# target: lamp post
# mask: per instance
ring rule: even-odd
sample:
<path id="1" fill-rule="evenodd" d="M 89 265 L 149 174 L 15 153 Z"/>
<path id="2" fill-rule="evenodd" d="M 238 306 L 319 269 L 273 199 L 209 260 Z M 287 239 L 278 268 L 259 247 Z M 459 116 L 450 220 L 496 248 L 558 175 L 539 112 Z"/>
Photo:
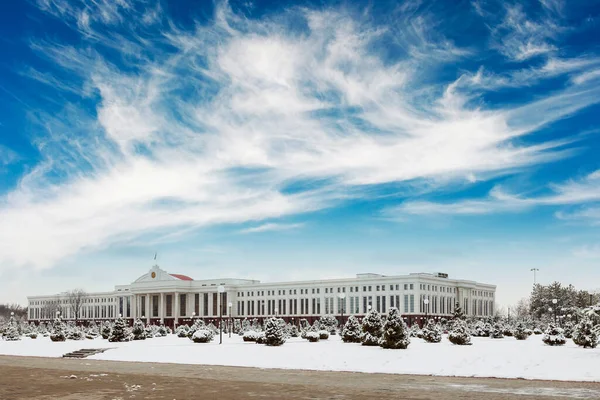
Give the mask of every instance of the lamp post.
<path id="1" fill-rule="evenodd" d="M 229 327 L 228 332 L 229 330 L 229 338 L 231 338 L 232 324 L 232 302 L 230 302 L 228 303 L 229 311 Z"/>
<path id="2" fill-rule="evenodd" d="M 557 323 L 557 305 L 558 301 L 555 297 L 552 301 L 552 302 L 554 305 L 554 318 L 555 326 Z"/>
<path id="3" fill-rule="evenodd" d="M 224 286 L 219 284 L 218 288 L 219 298 L 219 321 L 220 339 L 220 343 L 218 344 L 222 344 L 222 310 L 223 294 L 225 290 Z"/>
<path id="4" fill-rule="evenodd" d="M 341 305 L 340 309 L 341 313 L 341 325 L 343 328 L 344 324 L 344 319 L 345 301 L 345 293 L 340 293 L 338 296 L 340 300 L 340 305 Z"/>
<path id="5" fill-rule="evenodd" d="M 425 307 L 425 319 L 427 322 L 428 313 L 428 309 L 429 299 L 427 298 L 423 300 Z"/>

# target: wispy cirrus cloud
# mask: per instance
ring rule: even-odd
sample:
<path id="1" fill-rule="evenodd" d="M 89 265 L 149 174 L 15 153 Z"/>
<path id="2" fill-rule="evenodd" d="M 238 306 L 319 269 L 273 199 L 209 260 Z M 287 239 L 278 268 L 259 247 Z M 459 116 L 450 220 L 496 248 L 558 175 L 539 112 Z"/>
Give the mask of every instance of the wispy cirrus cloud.
<path id="1" fill-rule="evenodd" d="M 428 182 L 429 190 L 440 189 L 455 181 L 473 182 L 568 156 L 568 140 L 523 141 L 544 125 L 573 114 L 598 101 L 599 86 L 592 81 L 541 97 L 524 105 L 470 105 L 471 97 L 487 92 L 484 84 L 465 93 L 454 79 L 432 79 L 431 71 L 473 55 L 473 49 L 464 50 L 427 27 L 433 17 L 415 9 L 398 10 L 415 23 L 408 27 L 374 24 L 367 12 L 338 9 L 292 8 L 264 19 L 251 19 L 234 12 L 227 3 L 218 3 L 213 18 L 188 30 L 150 14 L 136 2 L 40 0 L 40 9 L 63 20 L 81 35 L 82 45 L 32 40 L 32 50 L 72 80 L 60 84 L 44 71 L 32 77 L 59 92 L 67 90 L 95 103 L 92 110 L 65 101 L 59 113 L 41 110 L 32 118 L 46 133 L 35 140 L 43 159 L 0 204 L 0 265 L 46 268 L 73 254 L 131 240 L 153 231 L 168 236 L 217 224 L 255 223 L 332 207 L 351 198 L 364 197 L 377 185 Z M 286 225 L 272 222 L 249 229 L 263 231 Z M 381 48 L 395 44 L 404 51 L 383 55 Z"/>
<path id="2" fill-rule="evenodd" d="M 303 227 L 305 225 L 302 223 L 285 224 L 281 223 L 267 223 L 256 226 L 244 229 L 238 232 L 246 234 L 252 233 L 256 233 L 274 231 L 286 231 L 298 229 Z"/>
<path id="3" fill-rule="evenodd" d="M 426 201 L 408 201 L 399 206 L 385 210 L 385 215 L 391 217 L 400 217 L 408 215 L 477 215 L 512 212 L 518 212 L 538 206 L 575 206 L 583 204 L 600 203 L 600 171 L 596 171 L 578 180 L 572 180 L 559 184 L 549 185 L 550 193 L 532 197 L 522 196 L 509 193 L 505 191 L 500 187 L 496 187 L 485 197 L 481 199 L 473 199 L 461 200 L 449 203 L 437 203 Z M 600 222 L 600 213 L 597 208 L 589 208 L 573 212 L 557 212 L 557 218 L 568 219 L 594 223 Z"/>

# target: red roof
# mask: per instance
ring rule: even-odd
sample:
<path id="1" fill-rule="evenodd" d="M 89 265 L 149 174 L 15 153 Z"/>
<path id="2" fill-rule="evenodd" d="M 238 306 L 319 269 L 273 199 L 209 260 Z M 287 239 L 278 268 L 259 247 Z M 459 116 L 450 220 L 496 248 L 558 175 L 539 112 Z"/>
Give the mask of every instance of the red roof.
<path id="1" fill-rule="evenodd" d="M 186 281 L 192 281 L 194 280 L 190 277 L 185 275 L 177 274 L 169 274 L 172 276 L 178 279 Z"/>

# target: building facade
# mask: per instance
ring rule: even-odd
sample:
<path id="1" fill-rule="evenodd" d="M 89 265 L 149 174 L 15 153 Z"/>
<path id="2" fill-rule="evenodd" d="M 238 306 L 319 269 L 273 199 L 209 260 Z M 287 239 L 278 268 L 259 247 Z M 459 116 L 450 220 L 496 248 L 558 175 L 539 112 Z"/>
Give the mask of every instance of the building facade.
<path id="1" fill-rule="evenodd" d="M 131 323 L 138 317 L 147 323 L 164 324 L 173 327 L 196 318 L 215 320 L 222 316 L 228 318 L 262 318 L 278 316 L 292 322 L 305 318 L 311 322 L 323 315 L 334 315 L 339 318 L 350 315 L 364 316 L 371 308 L 385 314 L 391 306 L 398 308 L 408 324 L 419 323 L 426 318 L 446 318 L 452 316 L 457 300 L 466 316 L 485 317 L 494 315 L 496 286 L 467 280 L 450 279 L 446 274 L 413 273 L 408 275 L 386 276 L 372 273 L 358 274 L 355 278 L 306 281 L 263 283 L 255 280 L 231 279 L 195 280 L 185 275 L 171 274 L 156 265 L 145 274 L 129 285 L 119 285 L 111 292 L 88 293 L 80 304 L 79 315 L 80 322 L 116 319 L 120 314 Z M 50 296 L 28 296 L 28 320 L 39 322 L 52 320 L 58 310 L 63 319 L 74 320 L 75 312 L 66 293 Z"/>

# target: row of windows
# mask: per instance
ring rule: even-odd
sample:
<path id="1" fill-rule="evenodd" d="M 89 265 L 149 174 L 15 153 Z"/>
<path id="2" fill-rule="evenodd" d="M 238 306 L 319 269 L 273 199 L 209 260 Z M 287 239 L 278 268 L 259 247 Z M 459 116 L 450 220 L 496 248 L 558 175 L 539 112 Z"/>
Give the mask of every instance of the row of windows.
<path id="1" fill-rule="evenodd" d="M 493 292 L 483 291 L 479 291 L 473 290 L 472 292 L 472 296 L 485 297 L 493 297 Z"/>
<path id="2" fill-rule="evenodd" d="M 420 284 L 420 290 L 423 291 L 428 291 L 446 293 L 456 293 L 456 288 L 451 287 L 434 285 L 426 284 Z"/>
<path id="3" fill-rule="evenodd" d="M 373 287 L 375 287 L 375 291 L 383 291 L 390 290 L 388 291 L 400 290 L 400 284 L 392 284 L 388 285 L 366 285 L 362 287 L 362 292 L 369 292 L 373 291 Z M 278 290 L 266 290 L 267 296 L 275 296 L 277 292 L 278 296 L 293 295 L 298 295 L 298 289 L 280 289 Z M 237 292 L 237 297 L 251 297 L 258 296 L 265 297 L 265 290 L 260 291 L 255 291 Z M 330 286 L 329 288 L 324 288 L 324 294 L 342 293 L 346 293 L 347 287 L 337 287 L 336 290 Z M 302 295 L 310 294 L 320 294 L 320 288 L 313 288 L 311 289 L 299 289 L 299 294 Z M 347 288 L 349 293 L 359 293 L 359 286 L 352 286 Z M 414 284 L 403 284 L 404 290 L 414 290 Z"/>

